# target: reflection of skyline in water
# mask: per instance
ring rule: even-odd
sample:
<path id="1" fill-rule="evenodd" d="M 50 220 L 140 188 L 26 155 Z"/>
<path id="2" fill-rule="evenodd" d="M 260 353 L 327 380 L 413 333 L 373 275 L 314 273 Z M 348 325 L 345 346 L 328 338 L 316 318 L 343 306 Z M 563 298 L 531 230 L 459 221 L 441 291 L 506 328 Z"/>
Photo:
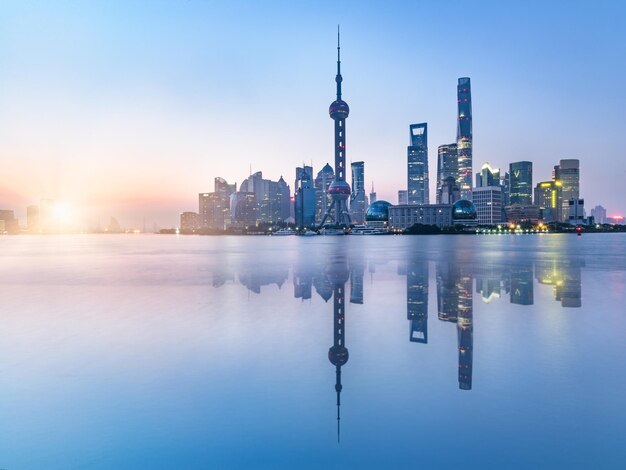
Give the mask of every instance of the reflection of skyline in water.
<path id="1" fill-rule="evenodd" d="M 429 260 L 423 256 L 413 255 L 404 260 L 397 261 L 397 275 L 406 277 L 406 317 L 408 321 L 410 342 L 428 345 L 428 318 L 430 273 L 434 273 L 437 313 L 438 321 L 456 324 L 458 360 L 458 389 L 472 391 L 474 346 L 473 293 L 492 309 L 507 295 L 511 304 L 530 306 L 535 303 L 534 286 L 535 279 L 539 285 L 552 286 L 555 300 L 560 302 L 562 307 L 580 307 L 582 303 L 581 268 L 585 266 L 584 261 L 565 261 L 554 259 L 525 260 L 505 265 L 494 262 L 472 263 L 454 256 L 443 259 Z M 389 265 L 389 260 L 367 260 L 363 253 L 337 253 L 329 255 L 327 259 L 299 260 L 291 265 L 294 299 L 311 300 L 314 292 L 327 303 L 333 298 L 333 343 L 328 352 L 329 361 L 335 366 L 335 384 L 337 415 L 337 436 L 339 440 L 342 381 L 342 367 L 348 362 L 349 354 L 345 344 L 346 302 L 346 286 L 350 288 L 349 303 L 366 306 L 364 277 L 367 270 L 373 284 L 378 265 Z M 251 292 L 261 295 L 263 287 L 273 285 L 281 288 L 289 278 L 289 264 L 259 265 L 249 263 L 238 269 L 229 267 L 213 274 L 213 286 L 217 288 L 236 279 Z"/>

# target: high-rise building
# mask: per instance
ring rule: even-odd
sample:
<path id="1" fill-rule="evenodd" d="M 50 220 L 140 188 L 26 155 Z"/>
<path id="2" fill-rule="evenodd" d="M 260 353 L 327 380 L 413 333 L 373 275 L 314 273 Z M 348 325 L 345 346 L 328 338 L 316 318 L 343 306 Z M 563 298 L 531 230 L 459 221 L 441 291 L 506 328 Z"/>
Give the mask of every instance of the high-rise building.
<path id="1" fill-rule="evenodd" d="M 230 200 L 231 226 L 241 229 L 246 229 L 257 225 L 259 218 L 258 214 L 259 210 L 255 194 L 252 192 L 242 192 L 240 191 L 232 194 Z"/>
<path id="2" fill-rule="evenodd" d="M 476 174 L 476 187 L 500 186 L 500 170 L 497 168 L 492 168 L 487 161 L 486 163 L 483 164 L 480 172 Z"/>
<path id="3" fill-rule="evenodd" d="M 408 205 L 408 191 L 406 190 L 399 190 L 398 193 L 398 205 Z"/>
<path id="4" fill-rule="evenodd" d="M 543 216 L 542 217 L 545 222 L 558 222 L 562 220 L 561 212 L 562 210 L 562 183 L 559 181 L 548 181 L 538 183 L 534 191 L 534 205 L 539 207 L 542 211 Z"/>
<path id="5" fill-rule="evenodd" d="M 569 222 L 569 201 L 572 199 L 578 199 L 580 196 L 580 174 L 579 159 L 563 159 L 554 167 L 553 180 L 562 182 L 562 201 L 563 207 L 561 216 L 563 222 Z"/>
<path id="6" fill-rule="evenodd" d="M 456 181 L 458 177 L 458 166 L 457 143 L 438 146 L 437 174 L 436 201 L 438 204 L 443 202 L 439 199 L 442 186 L 448 177 L 452 177 Z"/>
<path id="7" fill-rule="evenodd" d="M 295 221 L 297 228 L 311 227 L 315 225 L 316 191 L 313 182 L 313 168 L 310 166 L 296 167 L 296 175 L 294 197 Z"/>
<path id="8" fill-rule="evenodd" d="M 331 184 L 334 180 L 334 169 L 327 163 L 318 173 L 315 179 L 314 185 L 316 194 L 316 208 L 315 223 L 319 225 L 332 202 L 332 199 L 328 190 Z"/>
<path id="9" fill-rule="evenodd" d="M 481 186 L 473 189 L 473 203 L 476 209 L 477 217 L 477 221 L 479 225 L 494 225 L 503 222 L 502 189 L 500 186 Z"/>
<path id="10" fill-rule="evenodd" d="M 13 210 L 0 210 L 0 234 L 5 232 L 11 234 L 15 234 L 19 233 L 19 223 L 17 218 L 16 220 Z"/>
<path id="11" fill-rule="evenodd" d="M 329 217 L 333 222 L 333 226 L 338 228 L 342 227 L 351 226 L 350 215 L 348 211 L 347 202 L 350 196 L 350 185 L 345 181 L 346 163 L 346 136 L 345 121 L 349 114 L 349 106 L 342 98 L 341 91 L 342 77 L 340 71 L 340 49 L 339 34 L 338 32 L 337 61 L 336 88 L 336 100 L 332 102 L 329 108 L 329 115 L 334 120 L 335 148 L 335 179 L 331 184 L 328 191 L 332 197 L 332 202 L 320 224 L 323 225 Z"/>
<path id="12" fill-rule="evenodd" d="M 291 194 L 289 185 L 286 183 L 281 174 L 281 176 L 277 183 L 277 196 L 280 206 L 280 221 L 285 222 L 290 216 L 290 208 Z"/>
<path id="13" fill-rule="evenodd" d="M 274 224 L 283 222 L 289 216 L 285 217 L 287 202 L 290 197 L 290 191 L 289 187 L 281 177 L 282 182 L 262 178 L 262 172 L 256 172 L 241 183 L 240 190 L 243 192 L 249 192 L 254 193 L 256 201 L 258 205 L 258 214 L 259 222 L 269 224 Z"/>
<path id="14" fill-rule="evenodd" d="M 510 183 L 509 204 L 530 205 L 532 204 L 532 193 L 533 189 L 532 180 L 532 162 L 526 161 L 519 162 L 510 163 L 510 168 L 509 175 Z"/>
<path id="15" fill-rule="evenodd" d="M 471 85 L 470 78 L 466 77 L 458 78 L 457 92 L 458 110 L 457 135 L 457 146 L 458 170 L 457 181 L 459 185 L 462 199 L 471 200 L 472 178 L 473 173 L 472 148 L 473 141 L 472 126 L 472 114 Z"/>
<path id="16" fill-rule="evenodd" d="M 453 204 L 457 201 L 461 199 L 460 189 L 456 180 L 452 176 L 448 176 L 450 177 L 445 178 L 439 190 L 438 197 L 438 204 Z"/>
<path id="17" fill-rule="evenodd" d="M 352 192 L 350 198 L 350 216 L 353 223 L 358 224 L 365 224 L 365 213 L 368 205 L 364 185 L 364 162 L 360 162 L 354 162 L 351 164 L 352 176 Z"/>
<path id="18" fill-rule="evenodd" d="M 410 144 L 407 149 L 408 167 L 408 204 L 429 204 L 429 186 L 428 163 L 427 128 L 427 123 L 410 124 Z"/>
<path id="19" fill-rule="evenodd" d="M 223 230 L 230 225 L 230 197 L 236 190 L 236 184 L 229 184 L 221 177 L 214 178 L 214 192 L 210 193 L 199 193 L 199 209 L 198 213 L 199 219 L 199 228 L 206 229 L 210 229 Z"/>
<path id="20" fill-rule="evenodd" d="M 501 185 L 503 188 L 503 206 L 505 207 L 509 205 L 510 205 L 510 174 L 507 172 L 505 172 L 503 178 L 501 175 Z"/>
<path id="21" fill-rule="evenodd" d="M 598 204 L 595 208 L 591 209 L 591 215 L 594 219 L 594 222 L 598 224 L 602 224 L 606 223 L 606 210 L 603 206 L 599 205 Z"/>
<path id="22" fill-rule="evenodd" d="M 374 189 L 374 184 L 372 181 L 372 186 L 370 194 L 369 201 L 370 205 L 377 201 L 377 194 Z"/>

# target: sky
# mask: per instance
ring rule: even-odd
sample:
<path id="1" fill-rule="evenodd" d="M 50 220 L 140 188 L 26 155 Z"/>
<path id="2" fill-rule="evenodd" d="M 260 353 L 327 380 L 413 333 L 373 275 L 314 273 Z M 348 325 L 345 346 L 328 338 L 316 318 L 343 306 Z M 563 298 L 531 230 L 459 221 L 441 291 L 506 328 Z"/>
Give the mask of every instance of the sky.
<path id="1" fill-rule="evenodd" d="M 505 170 L 513 161 L 530 160 L 534 165 L 533 184 L 550 179 L 553 166 L 562 158 L 581 159 L 581 193 L 588 211 L 600 203 L 612 214 L 626 214 L 626 161 L 623 126 L 626 28 L 621 24 L 626 12 L 626 2 L 457 2 L 453 1 L 281 2 L 182 0 L 156 1 L 56 1 L 2 0 L 0 10 L 0 209 L 12 209 L 24 220 L 26 206 L 50 197 L 73 209 L 75 216 L 93 223 L 115 216 L 123 226 L 176 227 L 180 211 L 197 211 L 197 194 L 213 190 L 214 176 L 239 184 L 252 170 L 276 181 L 281 175 L 293 187 L 296 166 L 312 163 L 315 173 L 333 159 L 333 125 L 327 111 L 335 93 L 337 23 L 341 24 L 343 96 L 352 109 L 346 124 L 347 160 L 365 162 L 366 187 L 374 183 L 379 198 L 397 203 L 397 190 L 406 188 L 406 165 L 410 123 L 428 122 L 430 193 L 434 201 L 437 146 L 456 140 L 456 86 L 458 77 L 472 77 L 474 173 L 486 162 Z"/>

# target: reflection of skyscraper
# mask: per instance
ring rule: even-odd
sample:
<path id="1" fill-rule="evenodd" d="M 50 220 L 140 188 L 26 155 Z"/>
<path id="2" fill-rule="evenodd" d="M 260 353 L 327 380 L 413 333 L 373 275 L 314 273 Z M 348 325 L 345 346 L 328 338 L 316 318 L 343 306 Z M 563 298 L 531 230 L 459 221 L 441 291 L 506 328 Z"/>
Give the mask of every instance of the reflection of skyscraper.
<path id="1" fill-rule="evenodd" d="M 552 285 L 554 289 L 555 299 L 561 302 L 562 307 L 569 308 L 576 308 L 581 307 L 582 303 L 581 287 L 581 267 L 584 266 L 584 261 L 579 261 L 575 259 L 571 261 L 554 260 L 546 261 L 537 261 L 535 264 L 535 277 L 540 284 L 548 285 Z"/>
<path id="2" fill-rule="evenodd" d="M 364 287 L 363 282 L 365 270 L 365 262 L 361 253 L 352 255 L 350 262 L 350 303 L 363 304 L 363 289 Z"/>
<path id="3" fill-rule="evenodd" d="M 533 278 L 533 266 L 529 263 L 527 264 L 517 264 L 512 266 L 510 272 L 510 302 L 514 304 L 525 305 L 531 305 L 534 303 Z"/>
<path id="4" fill-rule="evenodd" d="M 427 128 L 427 123 L 410 124 L 410 144 L 407 149 L 408 161 L 408 204 L 429 204 L 429 186 L 428 163 Z"/>
<path id="5" fill-rule="evenodd" d="M 450 262 L 441 261 L 437 263 L 437 287 L 439 319 L 457 323 L 458 350 L 459 354 L 458 361 L 458 372 L 459 388 L 465 390 L 471 390 L 472 386 L 473 351 L 473 314 L 472 279 L 470 267 L 459 264 L 454 261 Z"/>
<path id="6" fill-rule="evenodd" d="M 339 441 L 340 431 L 340 395 L 342 390 L 341 373 L 341 367 L 346 364 L 349 358 L 348 350 L 345 346 L 345 285 L 349 275 L 345 258 L 333 258 L 333 262 L 329 265 L 326 271 L 327 277 L 333 289 L 333 306 L 334 310 L 333 321 L 333 346 L 329 349 L 328 356 L 330 362 L 335 366 L 336 374 L 336 382 L 335 387 L 337 398 L 337 436 Z"/>
<path id="7" fill-rule="evenodd" d="M 410 320 L 410 342 L 428 343 L 428 284 L 429 270 L 428 261 L 411 259 L 408 263 L 406 274 L 407 278 L 407 319 Z"/>
<path id="8" fill-rule="evenodd" d="M 457 179 L 461 193 L 462 198 L 471 200 L 472 176 L 472 144 L 473 146 L 471 87 L 470 78 L 464 77 L 458 79 L 457 93 L 458 109 L 457 139 L 458 172 Z"/>

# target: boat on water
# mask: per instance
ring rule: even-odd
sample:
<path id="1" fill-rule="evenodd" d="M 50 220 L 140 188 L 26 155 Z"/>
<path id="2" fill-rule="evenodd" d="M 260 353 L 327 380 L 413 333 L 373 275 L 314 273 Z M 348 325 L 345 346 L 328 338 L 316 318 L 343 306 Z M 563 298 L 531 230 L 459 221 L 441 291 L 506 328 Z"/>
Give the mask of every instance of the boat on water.
<path id="1" fill-rule="evenodd" d="M 297 235 L 306 237 L 313 236 L 317 236 L 318 234 L 317 232 L 310 230 L 306 230 L 304 231 L 297 234 Z"/>
<path id="2" fill-rule="evenodd" d="M 295 235 L 296 233 L 297 232 L 293 230 L 288 228 L 282 228 L 277 231 L 270 234 L 270 235 L 275 236 L 282 236 Z"/>
<path id="3" fill-rule="evenodd" d="M 323 235 L 330 236 L 341 235 L 345 235 L 346 233 L 347 232 L 340 228 L 333 228 L 325 227 L 320 230 L 320 234 Z"/>
<path id="4" fill-rule="evenodd" d="M 348 234 L 351 235 L 382 235 L 390 233 L 386 229 L 376 228 L 370 226 L 364 225 L 355 225 Z"/>

